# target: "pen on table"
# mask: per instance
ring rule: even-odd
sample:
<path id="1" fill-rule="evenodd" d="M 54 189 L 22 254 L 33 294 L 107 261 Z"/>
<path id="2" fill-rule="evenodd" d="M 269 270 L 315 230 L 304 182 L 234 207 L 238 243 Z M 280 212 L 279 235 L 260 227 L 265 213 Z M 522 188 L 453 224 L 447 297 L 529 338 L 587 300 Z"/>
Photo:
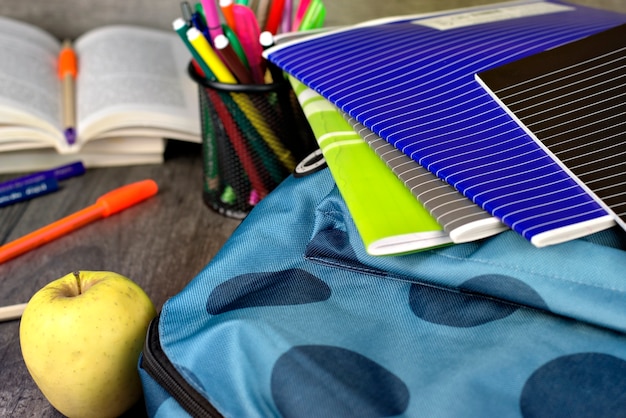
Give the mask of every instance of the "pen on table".
<path id="1" fill-rule="evenodd" d="M 58 182 L 68 178 L 84 174 L 85 170 L 84 165 L 80 162 L 74 162 L 63 166 L 19 177 L 0 183 L 0 207 L 6 206 L 21 201 L 27 200 L 53 192 L 59 189 Z"/>
<path id="2" fill-rule="evenodd" d="M 0 264 L 7 261 L 69 233 L 94 221 L 114 214 L 142 201 L 156 194 L 158 190 L 157 184 L 152 180 L 144 180 L 118 188 L 99 197 L 95 203 L 81 210 L 6 244 L 0 246 Z"/>
<path id="3" fill-rule="evenodd" d="M 217 35 L 214 40 L 214 46 L 224 61 L 227 66 L 240 83 L 245 84 L 251 84 L 254 82 L 251 74 L 248 69 L 239 58 L 236 52 L 225 35 Z"/>
<path id="4" fill-rule="evenodd" d="M 20 318 L 27 304 L 28 303 L 22 303 L 20 304 L 10 305 L 8 306 L 0 307 L 0 322 L 15 320 Z"/>
<path id="5" fill-rule="evenodd" d="M 58 75 L 62 82 L 63 118 L 64 135 L 68 144 L 71 145 L 75 143 L 76 139 L 76 129 L 75 88 L 75 81 L 77 74 L 77 58 L 70 41 L 66 40 L 63 44 L 58 59 Z"/>
<path id="6" fill-rule="evenodd" d="M 218 8 L 216 0 L 200 0 L 203 8 L 210 37 L 211 38 L 206 40 L 212 43 L 212 42 L 215 37 L 220 34 L 223 34 Z"/>

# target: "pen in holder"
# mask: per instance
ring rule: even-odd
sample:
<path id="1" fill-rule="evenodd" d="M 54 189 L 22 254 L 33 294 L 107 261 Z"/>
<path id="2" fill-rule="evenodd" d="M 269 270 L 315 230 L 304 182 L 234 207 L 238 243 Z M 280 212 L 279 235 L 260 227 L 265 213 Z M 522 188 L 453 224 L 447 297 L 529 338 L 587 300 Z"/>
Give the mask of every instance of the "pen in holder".
<path id="1" fill-rule="evenodd" d="M 203 152 L 203 199 L 208 206 L 223 215 L 240 219 L 246 216 L 252 208 L 292 172 L 298 162 L 317 148 L 316 140 L 288 81 L 282 78 L 270 84 L 230 84 L 211 81 L 199 75 L 190 62 L 188 71 L 192 79 L 198 84 Z"/>

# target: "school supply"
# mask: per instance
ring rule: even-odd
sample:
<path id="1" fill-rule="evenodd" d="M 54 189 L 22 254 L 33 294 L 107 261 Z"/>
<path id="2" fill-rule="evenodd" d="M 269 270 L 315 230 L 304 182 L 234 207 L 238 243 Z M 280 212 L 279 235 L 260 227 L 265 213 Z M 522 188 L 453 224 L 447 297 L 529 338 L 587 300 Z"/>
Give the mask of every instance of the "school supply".
<path id="1" fill-rule="evenodd" d="M 341 112 L 343 116 L 353 128 L 403 183 L 406 188 L 410 191 L 441 225 L 455 243 L 467 242 L 491 236 L 508 229 L 499 219 L 489 214 L 461 194 L 447 183 L 443 181 L 375 134 L 344 112 Z"/>
<path id="2" fill-rule="evenodd" d="M 477 204 L 537 246 L 556 244 L 613 226 L 614 218 L 581 187 L 538 145 L 511 118 L 474 80 L 475 73 L 594 34 L 626 22 L 624 14 L 553 1 L 521 1 L 415 16 L 377 20 L 274 47 L 264 53 L 268 59 L 324 97 L 427 169 L 450 184 Z"/>
<path id="3" fill-rule="evenodd" d="M 621 25 L 595 35 L 477 74 L 477 80 L 522 128 L 610 213 L 622 227 L 626 229 L 626 183 L 623 178 L 626 171 L 626 160 L 625 156 L 626 134 L 626 25 Z"/>
<path id="4" fill-rule="evenodd" d="M 615 228 L 556 246 L 537 249 L 511 230 L 484 240 L 395 257 L 367 256 L 354 223 L 328 168 L 303 177 L 290 177 L 254 208 L 215 257 L 184 289 L 165 303 L 159 315 L 150 326 L 139 365 L 149 417 L 209 416 L 214 417 L 347 417 L 411 416 L 443 417 L 620 416 L 626 408 L 623 394 L 626 390 L 626 311 L 624 302 L 625 232 Z"/>
<path id="5" fill-rule="evenodd" d="M 71 232 L 99 219 L 107 217 L 126 209 L 155 195 L 158 191 L 158 185 L 152 180 L 143 180 L 117 188 L 99 197 L 94 204 L 12 241 L 0 246 L 0 263 L 3 263 Z"/>
<path id="6" fill-rule="evenodd" d="M 21 316 L 26 307 L 27 303 L 18 304 L 0 307 L 0 322 L 10 321 L 15 320 L 21 318 Z"/>
<path id="7" fill-rule="evenodd" d="M 0 207 L 27 200 L 50 193 L 57 191 L 59 188 L 59 182 L 75 176 L 79 176 L 85 173 L 85 167 L 80 161 L 43 171 L 38 172 L 16 178 L 0 183 Z"/>
<path id="8" fill-rule="evenodd" d="M 188 53 L 175 35 L 169 32 L 129 26 L 107 26 L 90 31 L 74 41 L 70 50 L 49 34 L 31 24 L 0 17 L 0 55 L 5 62 L 12 62 L 0 69 L 0 77 L 6 85 L 0 92 L 0 172 L 20 172 L 37 170 L 81 159 L 87 167 L 162 162 L 166 138 L 200 142 L 200 127 L 197 96 L 193 83 L 186 74 L 186 66 L 189 60 Z M 62 87 L 65 81 L 70 88 L 75 75 L 75 114 L 64 122 L 64 113 L 71 112 L 72 102 L 63 112 Z M 57 65 L 69 57 L 62 52 L 75 52 L 77 70 L 59 71 Z"/>
<path id="9" fill-rule="evenodd" d="M 353 219 L 368 254 L 375 255 L 390 255 L 422 250 L 452 243 L 452 239 L 412 194 L 376 155 L 344 119 L 334 106 L 290 76 L 290 82 L 316 138 L 321 151 Z"/>
<path id="10" fill-rule="evenodd" d="M 189 66 L 189 74 L 198 86 L 200 106 L 204 172 L 203 199 L 207 205 L 221 214 L 239 219 L 245 217 L 250 210 L 296 168 L 296 164 L 316 148 L 313 135 L 285 77 L 269 70 L 262 56 L 264 39 L 269 35 L 271 41 L 284 11 L 284 2 L 265 2 L 258 7 L 267 10 L 270 31 L 260 32 L 259 16 L 250 7 L 239 4 L 220 4 L 230 9 L 234 29 L 222 23 L 222 33 L 207 37 L 197 25 L 180 18 L 173 20 L 173 27 L 191 54 L 192 60 Z M 216 2 L 206 0 L 201 4 L 215 14 Z"/>
<path id="11" fill-rule="evenodd" d="M 204 179 L 203 186 L 203 200 L 209 207 L 226 216 L 241 219 L 295 169 L 297 163 L 316 148 L 313 134 L 293 95 L 289 84 L 284 78 L 275 83 L 242 85 L 234 82 L 224 83 L 212 81 L 199 75 L 191 64 L 188 71 L 198 87 L 202 126 Z"/>

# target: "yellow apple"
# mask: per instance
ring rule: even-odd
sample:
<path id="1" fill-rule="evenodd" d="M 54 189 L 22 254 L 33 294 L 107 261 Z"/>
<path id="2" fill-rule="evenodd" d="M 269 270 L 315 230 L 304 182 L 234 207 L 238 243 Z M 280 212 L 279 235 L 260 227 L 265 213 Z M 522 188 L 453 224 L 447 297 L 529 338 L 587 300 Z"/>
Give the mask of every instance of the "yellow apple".
<path id="1" fill-rule="evenodd" d="M 59 411 L 69 417 L 112 417 L 120 415 L 139 400 L 142 390 L 137 365 L 149 322 L 157 314 L 152 301 L 136 283 L 117 273 L 101 271 L 82 271 L 69 274 L 50 283 L 33 295 L 23 313 L 20 326 L 20 341 L 23 358 L 31 376 L 49 402 Z"/>

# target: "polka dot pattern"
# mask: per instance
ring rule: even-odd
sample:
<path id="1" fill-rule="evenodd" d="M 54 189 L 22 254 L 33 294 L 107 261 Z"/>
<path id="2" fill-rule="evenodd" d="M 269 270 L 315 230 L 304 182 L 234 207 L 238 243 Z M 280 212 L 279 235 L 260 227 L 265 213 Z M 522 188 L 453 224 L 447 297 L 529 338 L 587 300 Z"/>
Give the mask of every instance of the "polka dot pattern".
<path id="1" fill-rule="evenodd" d="M 526 306 L 530 306 L 538 309 L 549 310 L 548 306 L 538 293 L 525 283 L 511 276 L 499 274 L 489 274 L 487 275 L 478 275 L 464 282 L 460 286 L 460 290 L 470 293 L 489 295 L 494 298 L 509 301 L 513 301 Z"/>
<path id="2" fill-rule="evenodd" d="M 409 294 L 409 304 L 413 313 L 418 317 L 426 321 L 436 324 L 462 328 L 473 327 L 481 325 L 507 317 L 519 309 L 518 305 L 502 301 L 509 294 L 521 300 L 525 300 L 537 306 L 547 308 L 540 296 L 525 284 L 514 278 L 502 275 L 481 275 L 473 278 L 462 283 L 458 291 L 416 284 L 412 285 Z M 496 299 L 500 296 L 502 300 Z"/>
<path id="3" fill-rule="evenodd" d="M 623 283 L 617 280 L 626 263 L 614 255 L 612 246 L 594 251 L 595 244 L 584 241 L 536 250 L 516 235 L 503 233 L 488 240 L 395 257 L 368 257 L 358 240 L 358 235 L 335 187 L 326 196 L 308 200 L 296 211 L 311 211 L 297 221 L 284 223 L 290 201 L 281 196 L 274 212 L 268 196 L 262 222 L 242 224 L 237 248 L 225 247 L 226 253 L 189 285 L 192 291 L 173 297 L 163 317 L 170 325 L 161 337 L 196 388 L 204 387 L 212 404 L 226 416 L 343 417 L 417 416 L 520 417 L 612 417 L 626 414 L 626 339 L 616 324 L 623 315 Z M 156 398 L 161 415 L 166 417 L 172 402 Z M 607 261 L 587 268 L 587 258 Z M 291 188 L 288 196 L 297 196 L 303 189 Z M 248 244 L 257 251 L 243 258 Z M 191 327 L 179 326 L 191 317 Z M 248 221 L 262 217 L 252 214 Z M 605 283 L 603 274 L 612 275 Z"/>
<path id="4" fill-rule="evenodd" d="M 408 388 L 399 378 L 377 363 L 353 351 L 338 347 L 318 345 L 295 346 L 281 356 L 275 364 L 271 375 L 271 389 L 273 398 L 282 416 L 287 417 L 348 417 L 361 418 L 391 416 L 403 413 L 408 405 L 409 397 Z"/>
<path id="5" fill-rule="evenodd" d="M 524 417 L 542 417 L 551 418 L 560 417 L 575 418 L 582 417 L 605 418 L 626 417 L 626 361 L 611 355 L 599 353 L 578 353 L 557 358 L 544 364 L 533 373 L 527 381 L 521 394 L 520 407 Z"/>
<path id="6" fill-rule="evenodd" d="M 330 289 L 326 283 L 303 269 L 289 269 L 281 271 L 262 273 L 253 273 L 237 276 L 218 285 L 209 296 L 207 303 L 207 312 L 212 315 L 216 315 L 234 310 L 254 307 L 296 305 L 324 301 L 330 297 Z"/>

